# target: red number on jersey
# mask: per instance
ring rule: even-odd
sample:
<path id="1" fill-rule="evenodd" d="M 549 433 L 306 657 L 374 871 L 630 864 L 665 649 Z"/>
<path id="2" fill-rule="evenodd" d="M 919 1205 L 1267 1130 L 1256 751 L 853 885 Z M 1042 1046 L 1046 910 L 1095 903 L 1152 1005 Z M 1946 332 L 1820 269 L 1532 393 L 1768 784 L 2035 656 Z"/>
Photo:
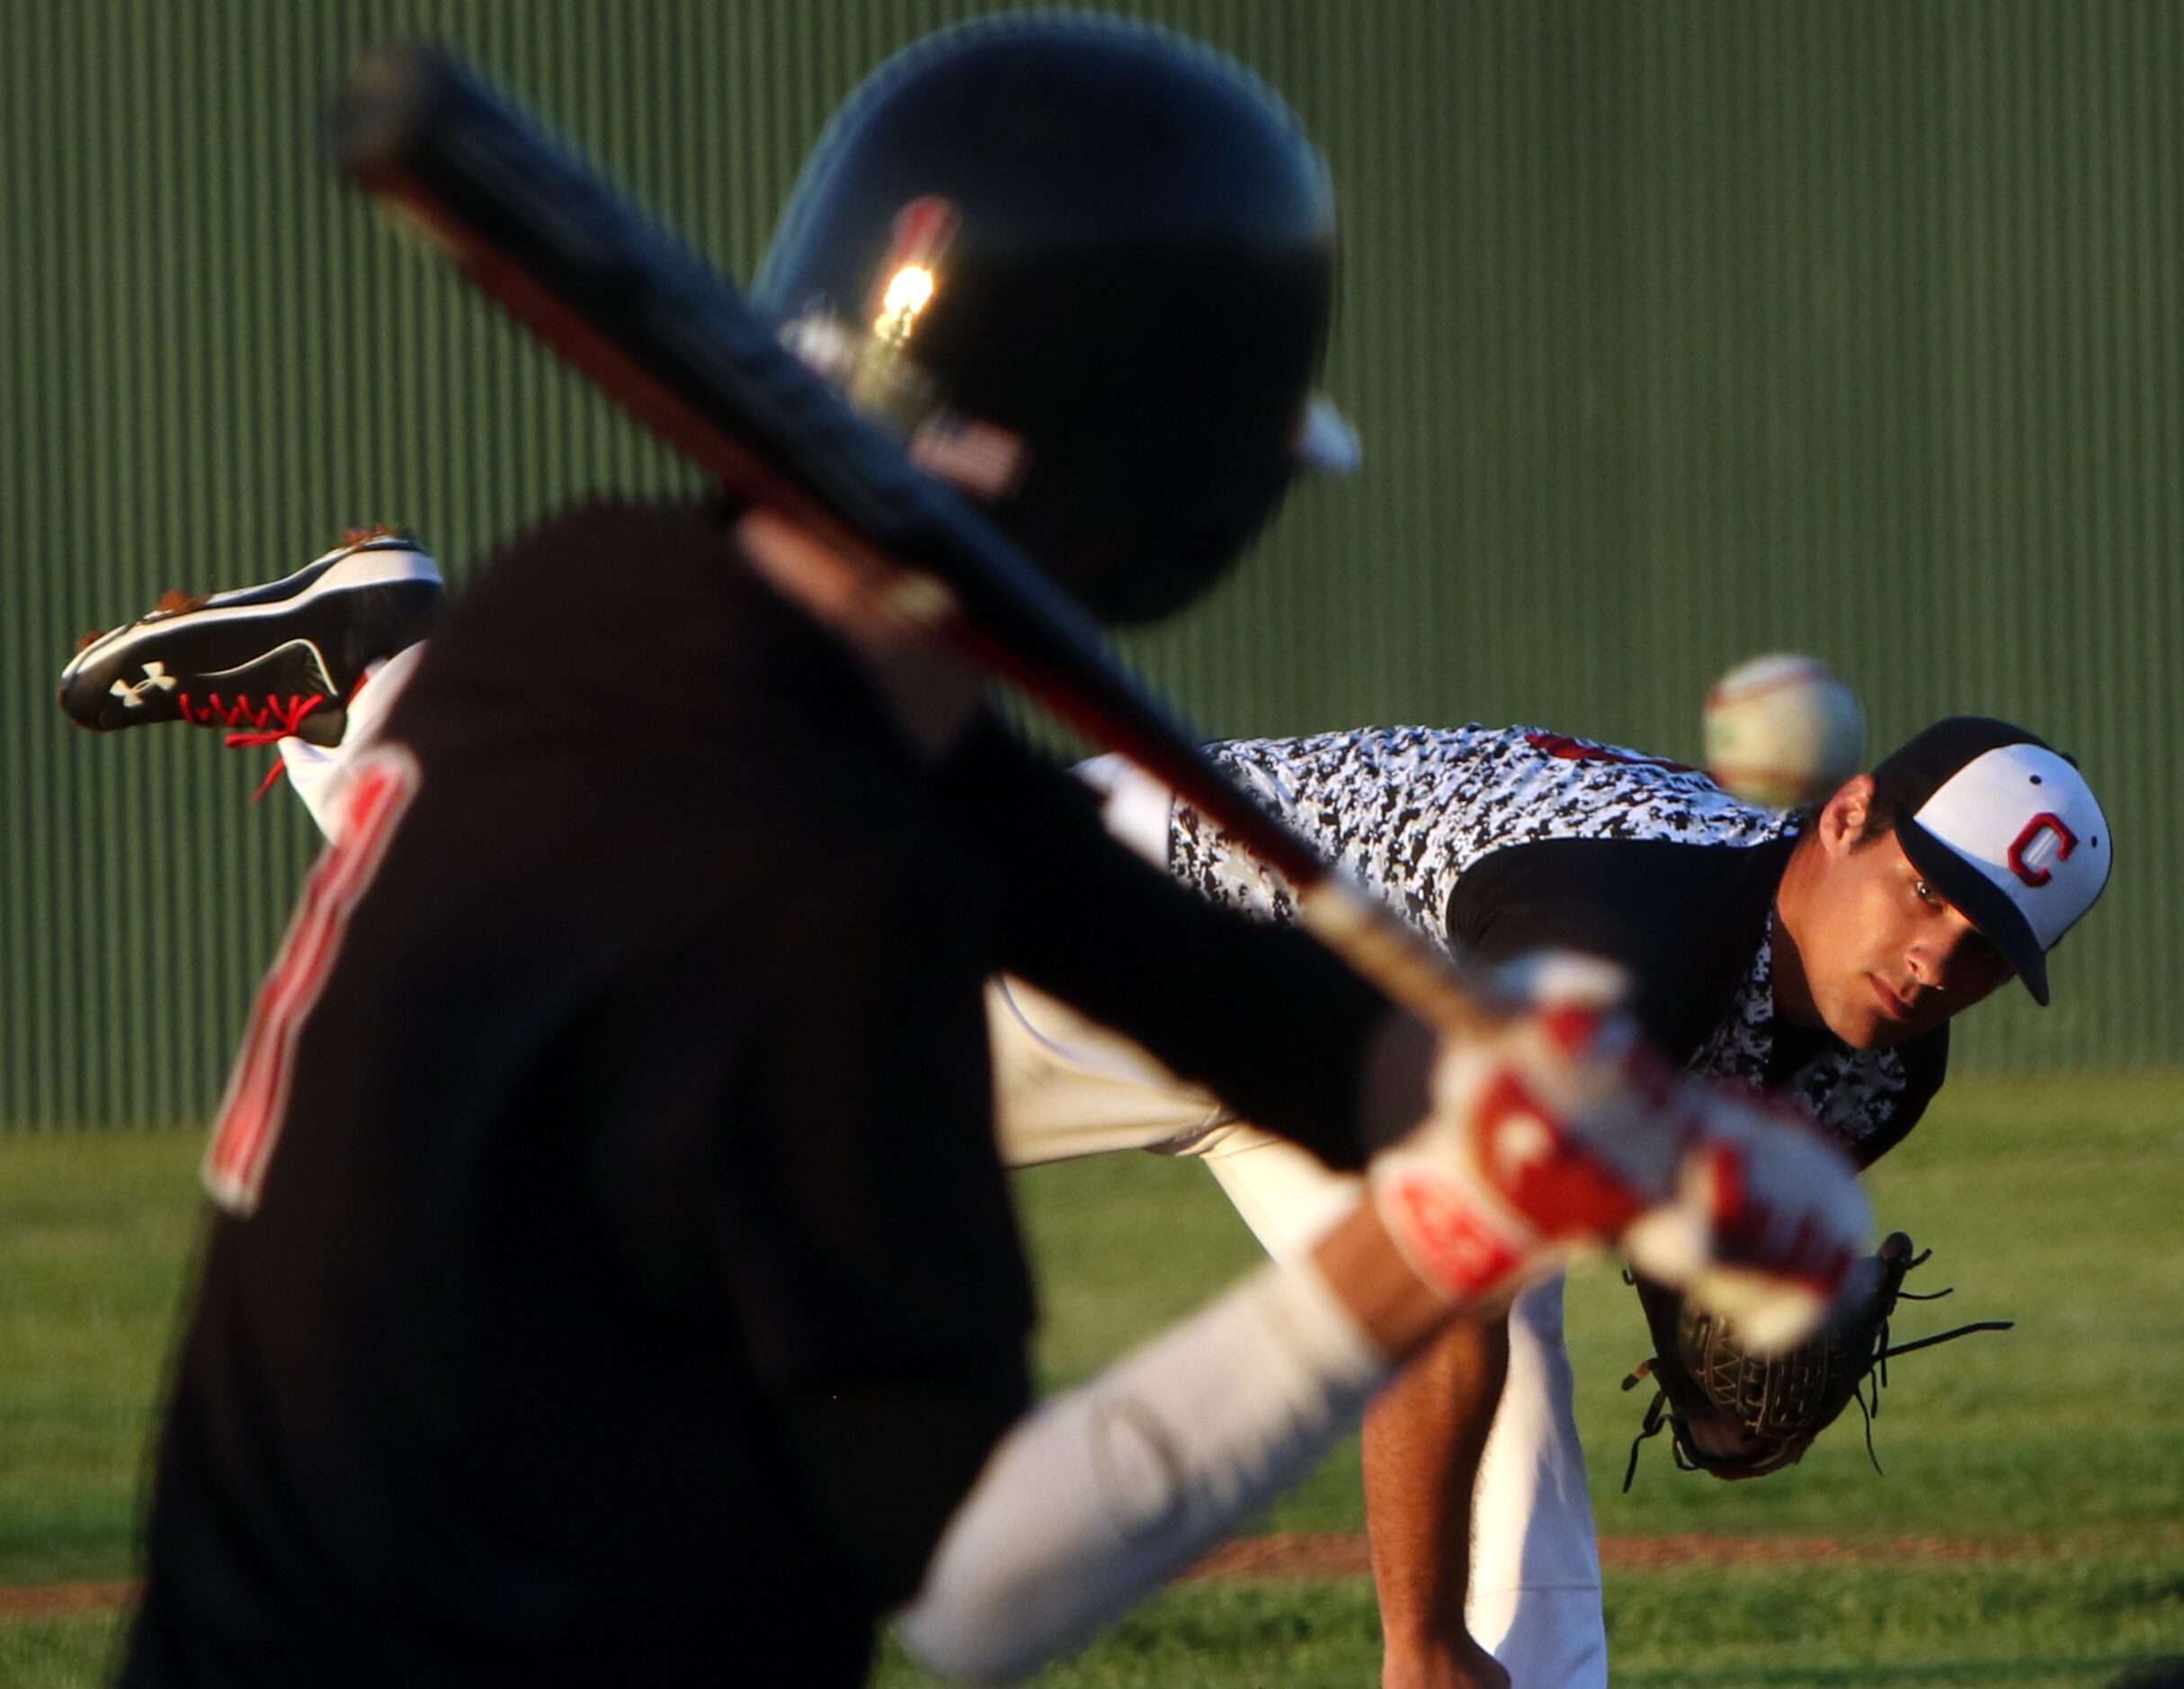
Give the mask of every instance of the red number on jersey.
<path id="1" fill-rule="evenodd" d="M 217 1119 L 202 1173 L 213 1200 L 230 1213 L 247 1215 L 254 1211 L 287 1106 L 297 1041 L 322 990 L 355 905 L 373 880 L 396 828 L 419 782 L 417 764 L 406 747 L 388 744 L 360 756 L 344 796 L 343 828 L 316 861 L 271 970 L 263 984 Z"/>

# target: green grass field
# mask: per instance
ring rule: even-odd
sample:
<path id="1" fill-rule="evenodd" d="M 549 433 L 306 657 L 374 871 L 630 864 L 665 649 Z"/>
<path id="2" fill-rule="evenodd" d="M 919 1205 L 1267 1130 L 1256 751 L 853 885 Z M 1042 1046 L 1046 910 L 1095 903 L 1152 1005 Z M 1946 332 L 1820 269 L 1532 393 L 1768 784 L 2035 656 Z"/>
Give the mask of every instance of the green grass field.
<path id="1" fill-rule="evenodd" d="M 2019 1329 L 1906 1358 L 1895 1366 L 1875 1433 L 1885 1478 L 1869 1470 L 1856 1425 L 1838 1429 L 1802 1466 L 1758 1484 L 1725 1485 L 1673 1470 L 1662 1443 L 1649 1444 L 1631 1495 L 1617 1493 L 1641 1398 L 1617 1387 L 1647 1344 L 1630 1294 L 1604 1266 L 1579 1273 L 1570 1294 L 1571 1338 L 1602 1534 L 1831 1540 L 1841 1551 L 1823 1558 L 1609 1568 L 1607 1608 L 1618 1683 L 1646 1689 L 1847 1689 L 1852 1685 L 2106 1685 L 2184 1651 L 2184 1078 L 1961 1082 L 1873 1181 L 1881 1220 L 1938 1248 L 1912 1287 L 1959 1286 L 1949 1301 L 1901 1310 L 1900 1337 L 1982 1317 L 2015 1317 Z M 124 1579 L 143 1443 L 195 1229 L 193 1136 L 111 1134 L 0 1140 L 0 1587 Z M 1048 1309 L 1040 1363 L 1049 1383 L 1081 1375 L 1255 1259 L 1255 1248 L 1200 1170 L 1154 1157 L 1119 1157 L 1030 1173 L 1020 1184 Z M 1043 1685 L 1347 1686 L 1377 1683 L 1377 1629 L 1368 1582 L 1341 1577 L 1190 1585 L 1163 1596 L 1039 1682 Z M 117 1621 L 94 1613 L 0 1618 L 0 1685 L 86 1685 L 103 1677 Z M 1354 1447 L 1346 1447 L 1263 1522 L 1262 1529 L 1351 1532 L 1360 1525 Z M 897 1689 L 933 1681 L 890 1653 L 878 1681 Z"/>

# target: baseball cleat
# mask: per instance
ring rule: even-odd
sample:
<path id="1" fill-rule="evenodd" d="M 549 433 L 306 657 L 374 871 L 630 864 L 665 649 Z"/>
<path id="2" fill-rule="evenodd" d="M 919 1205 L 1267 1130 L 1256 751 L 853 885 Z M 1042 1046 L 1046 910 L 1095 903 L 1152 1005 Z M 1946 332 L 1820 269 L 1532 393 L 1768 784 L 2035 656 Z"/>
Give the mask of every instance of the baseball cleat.
<path id="1" fill-rule="evenodd" d="M 196 597 L 170 591 L 148 614 L 104 633 L 88 636 L 60 677 L 58 702 L 72 723 L 100 732 L 176 720 L 226 729 L 230 746 L 262 744 L 293 736 L 319 746 L 338 745 L 346 726 L 347 702 L 370 666 L 420 640 L 445 595 L 436 561 L 412 541 L 385 529 L 350 533 L 344 542 L 282 580 Z"/>

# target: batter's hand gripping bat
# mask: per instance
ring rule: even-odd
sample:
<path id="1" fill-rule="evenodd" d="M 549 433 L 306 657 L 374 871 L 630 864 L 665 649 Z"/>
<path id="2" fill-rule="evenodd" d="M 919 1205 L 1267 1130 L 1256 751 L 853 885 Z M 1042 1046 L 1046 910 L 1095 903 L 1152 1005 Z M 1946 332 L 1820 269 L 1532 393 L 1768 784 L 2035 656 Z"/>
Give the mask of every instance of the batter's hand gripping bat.
<path id="1" fill-rule="evenodd" d="M 1114 658 L 1099 627 L 973 505 L 912 465 L 899 443 L 856 414 L 784 347 L 729 282 L 442 49 L 399 43 L 366 52 L 336 94 L 328 128 L 338 165 L 382 203 L 420 226 L 484 290 L 633 413 L 737 496 L 809 523 L 866 557 L 889 612 L 949 642 L 983 667 L 1017 685 L 1093 743 L 1128 755 L 1284 877 L 1296 892 L 1301 918 L 1329 945 L 1390 996 L 1445 1032 L 1476 1032 L 1505 1013 L 1491 995 L 1229 781 L 1202 750 L 1198 737 Z"/>

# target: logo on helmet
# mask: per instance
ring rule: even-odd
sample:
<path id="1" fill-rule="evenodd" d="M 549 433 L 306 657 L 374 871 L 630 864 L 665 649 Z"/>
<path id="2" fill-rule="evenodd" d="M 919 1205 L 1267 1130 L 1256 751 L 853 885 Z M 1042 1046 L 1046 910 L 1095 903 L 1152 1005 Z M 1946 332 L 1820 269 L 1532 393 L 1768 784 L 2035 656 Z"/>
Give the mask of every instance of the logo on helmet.
<path id="1" fill-rule="evenodd" d="M 917 425 L 909 442 L 908 455 L 921 469 L 976 497 L 989 501 L 999 500 L 1017 488 L 1029 467 L 1030 453 L 1027 443 L 1020 435 L 994 424 L 942 411 Z"/>

